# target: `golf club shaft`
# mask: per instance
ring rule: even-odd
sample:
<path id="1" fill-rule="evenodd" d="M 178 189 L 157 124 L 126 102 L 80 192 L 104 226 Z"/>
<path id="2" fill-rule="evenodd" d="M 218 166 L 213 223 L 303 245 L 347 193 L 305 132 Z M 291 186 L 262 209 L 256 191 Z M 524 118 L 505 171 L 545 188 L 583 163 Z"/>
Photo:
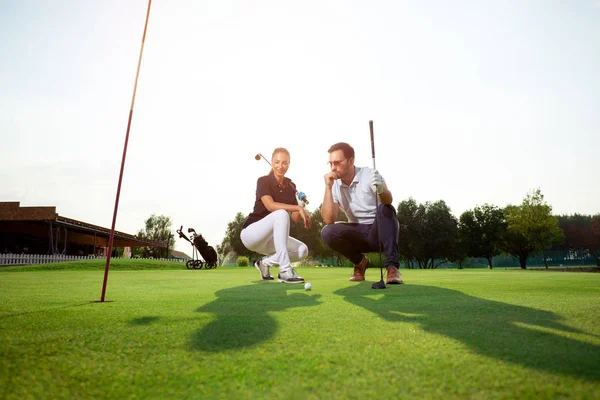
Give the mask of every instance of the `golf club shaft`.
<path id="1" fill-rule="evenodd" d="M 371 120 L 369 121 L 370 135 L 371 149 L 372 155 L 372 159 L 373 169 L 376 169 L 375 156 L 374 137 L 373 121 Z"/>
<path id="2" fill-rule="evenodd" d="M 148 4 L 141 44 L 138 60 L 137 68 L 134 85 L 131 104 L 129 113 L 122 158 L 115 202 L 112 224 L 109 237 L 108 246 L 103 283 L 100 302 L 105 302 L 105 297 L 110 263 L 114 240 L 116 220 L 117 216 L 124 169 L 127 151 L 129 137 L 134 107 L 137 88 L 141 64 L 145 41 L 151 5 L 151 0 L 148 0 Z"/>
<path id="3" fill-rule="evenodd" d="M 261 154 L 263 153 L 259 153 L 257 156 L 263 157 L 261 158 L 264 159 L 265 163 L 266 162 L 271 166 L 272 166 L 270 162 Z M 254 157 L 258 160 L 259 158 Z"/>
<path id="4" fill-rule="evenodd" d="M 379 205 L 378 196 L 377 192 L 375 196 L 376 202 L 376 222 L 375 220 L 377 231 L 377 237 L 379 252 L 379 260 L 380 268 L 381 280 L 383 283 L 383 270 L 381 250 L 381 238 L 379 222 L 378 215 L 378 209 Z M 371 147 L 373 168 L 375 171 L 376 167 L 375 156 L 374 135 L 373 122 L 371 119 L 369 122 L 370 133 Z"/>

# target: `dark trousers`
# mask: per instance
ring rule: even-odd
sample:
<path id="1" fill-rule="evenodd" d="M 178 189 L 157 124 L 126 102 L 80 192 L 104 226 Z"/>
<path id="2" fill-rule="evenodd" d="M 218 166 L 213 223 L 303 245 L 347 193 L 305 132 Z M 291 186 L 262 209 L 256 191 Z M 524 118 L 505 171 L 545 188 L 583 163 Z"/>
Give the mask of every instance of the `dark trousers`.
<path id="1" fill-rule="evenodd" d="M 322 230 L 321 235 L 323 240 L 327 246 L 346 257 L 355 265 L 360 263 L 363 254 L 371 252 L 379 252 L 380 249 L 377 240 L 377 223 L 380 227 L 382 249 L 385 256 L 385 267 L 391 265 L 399 267 L 398 233 L 399 229 L 399 225 L 394 207 L 390 205 L 379 204 L 378 213 L 378 217 L 373 224 L 341 223 L 326 225 Z"/>

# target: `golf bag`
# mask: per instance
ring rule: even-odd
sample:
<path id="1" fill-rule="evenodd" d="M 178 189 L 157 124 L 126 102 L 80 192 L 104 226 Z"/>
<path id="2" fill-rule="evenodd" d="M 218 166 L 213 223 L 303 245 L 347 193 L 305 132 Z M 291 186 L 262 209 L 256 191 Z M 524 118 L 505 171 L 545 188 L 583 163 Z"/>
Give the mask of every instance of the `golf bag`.
<path id="1" fill-rule="evenodd" d="M 192 244 L 192 249 L 193 259 L 186 262 L 186 267 L 189 269 L 200 269 L 204 267 L 208 269 L 216 268 L 218 261 L 217 253 L 213 247 L 208 245 L 208 244 L 201 234 L 199 234 L 192 228 L 188 228 L 188 233 L 192 233 L 188 238 L 182 231 L 182 225 L 179 230 L 176 231 L 180 237 L 186 240 Z M 201 254 L 202 260 L 200 257 Z"/>
<path id="2" fill-rule="evenodd" d="M 191 228 L 187 231 L 192 231 L 194 236 L 193 243 L 196 248 L 204 259 L 207 264 L 216 266 L 218 260 L 216 251 L 213 247 L 208 245 L 208 244 L 202 235 L 198 234 Z"/>

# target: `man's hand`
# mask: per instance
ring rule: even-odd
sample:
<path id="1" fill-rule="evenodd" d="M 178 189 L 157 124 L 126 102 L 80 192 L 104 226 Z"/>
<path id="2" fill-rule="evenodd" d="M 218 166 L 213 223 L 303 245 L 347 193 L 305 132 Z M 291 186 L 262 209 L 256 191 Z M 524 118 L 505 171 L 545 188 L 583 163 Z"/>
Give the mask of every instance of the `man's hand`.
<path id="1" fill-rule="evenodd" d="M 380 195 L 384 192 L 383 183 L 383 179 L 382 177 L 377 170 L 373 170 L 373 174 L 371 182 L 371 185 L 375 186 L 377 194 Z"/>
<path id="2" fill-rule="evenodd" d="M 338 179 L 337 173 L 332 171 L 324 175 L 324 178 L 326 187 L 330 188 L 332 187 L 335 180 Z"/>

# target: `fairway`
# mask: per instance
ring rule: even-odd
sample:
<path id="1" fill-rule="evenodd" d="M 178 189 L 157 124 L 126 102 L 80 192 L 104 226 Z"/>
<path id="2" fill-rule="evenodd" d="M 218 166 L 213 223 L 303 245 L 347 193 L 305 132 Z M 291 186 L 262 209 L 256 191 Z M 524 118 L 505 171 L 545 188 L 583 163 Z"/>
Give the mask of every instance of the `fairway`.
<path id="1" fill-rule="evenodd" d="M 348 283 L 351 269 L 300 267 L 297 272 L 314 286 L 310 292 L 301 286 L 262 281 L 254 268 L 110 270 L 105 303 L 99 303 L 104 272 L 98 263 L 94 269 L 15 271 L 19 268 L 0 270 L 0 398 L 86 398 L 103 399 L 134 398 L 246 399 L 495 398 L 559 398 L 600 399 L 600 274 L 510 270 L 401 270 L 407 284 L 373 291 L 370 284 L 379 279 L 379 270 L 367 270 L 367 283 Z"/>

